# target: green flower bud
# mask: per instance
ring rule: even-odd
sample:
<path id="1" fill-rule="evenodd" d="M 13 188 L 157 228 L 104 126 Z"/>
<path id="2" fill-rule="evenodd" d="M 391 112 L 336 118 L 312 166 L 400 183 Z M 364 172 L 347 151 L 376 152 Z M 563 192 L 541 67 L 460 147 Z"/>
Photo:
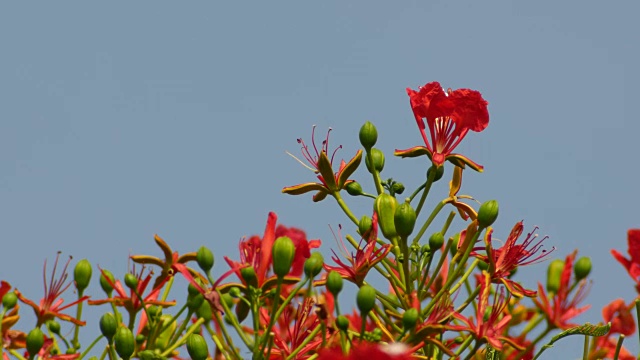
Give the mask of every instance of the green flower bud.
<path id="1" fill-rule="evenodd" d="M 561 275 L 564 269 L 565 264 L 563 260 L 557 259 L 552 261 L 551 261 L 548 267 L 547 274 L 547 281 L 546 288 L 548 292 L 557 293 L 560 287 Z"/>
<path id="2" fill-rule="evenodd" d="M 365 234 L 371 229 L 372 225 L 372 218 L 366 215 L 363 215 L 359 222 L 358 227 L 360 235 L 364 235 Z"/>
<path id="3" fill-rule="evenodd" d="M 197 294 L 193 296 L 189 295 L 187 298 L 187 305 L 190 311 L 197 311 L 201 306 L 204 301 L 204 297 L 202 294 L 198 293 Z"/>
<path id="4" fill-rule="evenodd" d="M 201 246 L 197 252 L 196 259 L 199 266 L 204 272 L 208 273 L 212 268 L 214 264 L 214 256 L 212 252 L 205 246 Z"/>
<path id="5" fill-rule="evenodd" d="M 363 194 L 363 190 L 361 186 L 358 182 L 354 181 L 347 183 L 345 187 L 345 188 L 348 194 L 352 196 L 358 196 Z"/>
<path id="6" fill-rule="evenodd" d="M 165 314 L 160 317 L 160 320 L 164 330 L 157 336 L 155 342 L 156 348 L 163 350 L 168 348 L 171 337 L 177 328 L 177 322 L 171 320 L 173 319 L 172 315 Z"/>
<path id="7" fill-rule="evenodd" d="M 420 254 L 423 255 L 431 251 L 431 248 L 429 244 L 425 244 L 420 247 Z"/>
<path id="8" fill-rule="evenodd" d="M 395 211 L 394 218 L 394 223 L 397 234 L 403 237 L 407 237 L 413 232 L 416 221 L 416 213 L 408 201 L 408 199 L 404 203 L 400 204 Z"/>
<path id="9" fill-rule="evenodd" d="M 431 172 L 436 171 L 433 182 L 435 182 L 439 180 L 443 177 L 444 173 L 444 166 L 442 166 L 436 167 L 432 165 L 428 170 L 427 173 L 427 178 L 428 178 Z"/>
<path id="10" fill-rule="evenodd" d="M 379 227 L 384 236 L 388 239 L 392 239 L 397 235 L 394 218 L 397 205 L 396 199 L 392 196 L 386 193 L 383 193 L 378 196 L 374 202 L 374 209 L 378 216 L 378 221 Z"/>
<path id="11" fill-rule="evenodd" d="M 134 274 L 128 273 L 124 275 L 124 281 L 126 286 L 131 289 L 137 289 L 138 283 L 138 279 Z"/>
<path id="12" fill-rule="evenodd" d="M 35 328 L 29 332 L 26 339 L 26 346 L 27 350 L 31 356 L 35 355 L 39 352 L 42 347 L 44 343 L 44 335 L 40 328 Z"/>
<path id="13" fill-rule="evenodd" d="M 221 297 L 222 303 L 223 301 L 225 305 L 230 308 L 233 307 L 234 303 L 234 298 L 228 293 L 224 293 L 226 294 L 222 294 Z"/>
<path id="14" fill-rule="evenodd" d="M 306 276 L 312 279 L 316 276 L 321 272 L 323 268 L 324 260 L 322 254 L 318 252 L 313 252 L 309 258 L 305 261 L 304 266 L 304 272 Z"/>
<path id="15" fill-rule="evenodd" d="M 284 236 L 276 239 L 273 245 L 272 252 L 273 267 L 273 271 L 278 278 L 282 278 L 288 274 L 291 268 L 295 254 L 295 246 L 292 240 L 288 237 Z"/>
<path id="16" fill-rule="evenodd" d="M 365 149 L 369 150 L 376 144 L 378 135 L 376 127 L 372 123 L 368 121 L 360 128 L 359 135 L 360 142 Z"/>
<path id="17" fill-rule="evenodd" d="M 396 194 L 401 194 L 404 192 L 405 188 L 405 187 L 402 183 L 396 182 L 391 187 L 391 191 Z"/>
<path id="18" fill-rule="evenodd" d="M 9 310 L 15 307 L 17 303 L 18 299 L 15 293 L 13 292 L 8 292 L 3 296 L 2 300 L 2 304 L 5 309 L 5 310 Z"/>
<path id="19" fill-rule="evenodd" d="M 195 296 L 198 294 L 200 294 L 200 292 L 197 287 L 189 283 L 188 288 L 188 295 L 191 296 Z"/>
<path id="20" fill-rule="evenodd" d="M 365 158 L 365 163 L 367 168 L 369 172 L 373 172 L 374 170 L 380 172 L 383 170 L 385 161 L 384 154 L 380 149 L 372 148 Z M 372 158 L 374 167 L 373 169 L 371 168 L 370 157 Z"/>
<path id="21" fill-rule="evenodd" d="M 142 345 L 147 339 L 147 337 L 143 334 L 139 334 L 135 336 L 135 343 L 138 345 Z"/>
<path id="22" fill-rule="evenodd" d="M 111 283 L 115 283 L 115 278 L 111 272 L 107 270 L 102 270 L 102 272 L 100 278 L 100 283 L 101 287 L 108 297 L 111 297 L 112 291 L 113 293 L 113 288 L 110 283 L 109 283 L 105 277 L 106 276 L 109 280 Z"/>
<path id="23" fill-rule="evenodd" d="M 160 316 L 162 313 L 162 308 L 156 305 L 152 305 L 147 308 L 147 312 L 151 318 L 155 318 Z"/>
<path id="24" fill-rule="evenodd" d="M 85 290 L 88 286 L 90 282 L 92 274 L 92 270 L 91 263 L 86 259 L 84 259 L 79 261 L 76 265 L 74 269 L 74 275 L 75 285 L 78 291 L 81 292 Z"/>
<path id="25" fill-rule="evenodd" d="M 429 239 L 429 245 L 431 249 L 433 249 L 434 252 L 441 248 L 444 243 L 444 237 L 442 233 L 440 232 L 436 232 L 431 235 Z"/>
<path id="26" fill-rule="evenodd" d="M 242 278 L 248 286 L 256 287 L 258 286 L 257 277 L 255 270 L 252 265 L 244 268 L 240 269 L 240 273 Z"/>
<path id="27" fill-rule="evenodd" d="M 363 318 L 374 308 L 376 299 L 376 295 L 375 290 L 372 286 L 368 285 L 363 285 L 358 291 L 356 299 L 356 303 L 358 308 L 362 314 Z"/>
<path id="28" fill-rule="evenodd" d="M 490 200 L 483 203 L 480 207 L 478 211 L 477 221 L 480 227 L 486 228 L 490 226 L 494 223 L 498 216 L 499 209 L 498 206 L 498 202 L 495 200 Z"/>
<path id="29" fill-rule="evenodd" d="M 417 309 L 413 308 L 410 308 L 404 312 L 402 320 L 403 324 L 405 330 L 409 330 L 414 328 L 416 326 L 419 314 Z"/>
<path id="30" fill-rule="evenodd" d="M 592 266 L 591 259 L 587 257 L 580 257 L 582 258 L 578 259 L 574 266 L 574 273 L 576 277 L 577 280 L 579 281 L 587 277 L 590 273 Z"/>
<path id="31" fill-rule="evenodd" d="M 202 336 L 198 334 L 191 334 L 187 339 L 187 350 L 189 354 L 191 359 L 196 360 L 206 360 L 209 354 L 208 347 L 206 342 Z"/>
<path id="32" fill-rule="evenodd" d="M 117 354 L 125 360 L 129 360 L 134 352 L 135 348 L 135 339 L 133 334 L 130 329 L 124 326 L 120 326 L 117 330 L 114 337 L 114 341 L 115 347 Z"/>
<path id="33" fill-rule="evenodd" d="M 233 298 L 239 298 L 241 295 L 242 297 L 242 291 L 236 286 L 234 286 L 230 288 L 229 293 Z"/>
<path id="34" fill-rule="evenodd" d="M 342 277 L 338 272 L 334 271 L 330 271 L 327 276 L 326 283 L 326 287 L 329 292 L 336 298 L 341 291 L 343 287 L 343 281 Z"/>
<path id="35" fill-rule="evenodd" d="M 239 322 L 240 322 L 244 321 L 247 317 L 249 313 L 250 309 L 248 305 L 243 301 L 239 301 L 235 309 L 236 317 L 237 317 Z"/>
<path id="36" fill-rule="evenodd" d="M 337 317 L 335 322 L 336 326 L 339 330 L 346 331 L 348 330 L 350 323 L 347 317 L 343 315 L 341 315 Z"/>
<path id="37" fill-rule="evenodd" d="M 207 301 L 203 301 L 201 305 L 196 312 L 196 314 L 200 319 L 200 317 L 206 320 L 206 321 L 210 321 L 212 319 L 212 315 L 213 315 L 210 303 Z"/>
<path id="38" fill-rule="evenodd" d="M 118 326 L 117 321 L 115 317 L 112 313 L 105 313 L 100 319 L 99 324 L 102 335 L 107 339 L 110 344 L 117 330 Z"/>
<path id="39" fill-rule="evenodd" d="M 61 324 L 55 320 L 48 320 L 46 324 L 48 329 L 54 334 L 60 335 Z"/>
<path id="40" fill-rule="evenodd" d="M 485 261 L 479 260 L 477 265 L 479 269 L 484 271 L 488 270 L 489 265 Z"/>

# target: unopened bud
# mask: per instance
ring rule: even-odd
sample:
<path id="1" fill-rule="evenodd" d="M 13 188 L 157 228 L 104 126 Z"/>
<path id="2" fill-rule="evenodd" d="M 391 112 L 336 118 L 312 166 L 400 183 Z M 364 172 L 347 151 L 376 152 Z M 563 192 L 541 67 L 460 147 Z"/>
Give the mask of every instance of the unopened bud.
<path id="1" fill-rule="evenodd" d="M 399 205 L 396 210 L 394 216 L 394 223 L 397 234 L 403 237 L 407 237 L 413 232 L 416 221 L 416 213 L 408 201 L 406 201 Z"/>
<path id="2" fill-rule="evenodd" d="M 240 269 L 240 274 L 242 278 L 248 286 L 258 287 L 257 276 L 255 270 L 252 265 L 244 268 Z"/>
<path id="3" fill-rule="evenodd" d="M 363 190 L 361 186 L 358 182 L 354 181 L 352 181 L 347 184 L 346 184 L 345 188 L 348 194 L 352 196 L 358 196 L 363 194 Z"/>
<path id="4" fill-rule="evenodd" d="M 99 325 L 100 329 L 103 336 L 107 339 L 110 344 L 117 330 L 118 326 L 117 321 L 112 313 L 106 313 L 100 318 Z"/>
<path id="5" fill-rule="evenodd" d="M 335 322 L 336 326 L 339 330 L 346 331 L 348 330 L 350 323 L 347 317 L 343 315 L 341 315 L 337 317 Z"/>
<path id="6" fill-rule="evenodd" d="M 376 144 L 378 135 L 376 127 L 372 123 L 368 121 L 360 128 L 359 135 L 360 142 L 365 149 L 369 150 Z"/>
<path id="7" fill-rule="evenodd" d="M 444 237 L 442 233 L 440 232 L 436 232 L 431 235 L 429 239 L 429 245 L 432 250 L 434 252 L 441 248 L 444 243 Z"/>
<path id="8" fill-rule="evenodd" d="M 113 275 L 110 271 L 106 270 L 102 270 L 100 278 L 100 283 L 101 287 L 106 294 L 110 297 L 113 291 L 113 287 L 114 286 L 110 285 L 115 283 L 115 279 Z M 109 281 L 106 281 L 108 277 Z"/>
<path id="9" fill-rule="evenodd" d="M 241 289 L 236 286 L 234 286 L 230 288 L 229 293 L 233 298 L 239 298 L 242 294 Z"/>
<path id="10" fill-rule="evenodd" d="M 15 293 L 13 292 L 8 292 L 3 296 L 2 300 L 2 304 L 5 310 L 9 310 L 15 307 L 17 303 L 18 299 Z"/>
<path id="11" fill-rule="evenodd" d="M 358 291 L 356 299 L 356 303 L 358 308 L 363 315 L 363 319 L 375 306 L 376 297 L 375 288 L 369 285 L 363 285 Z M 364 318 L 363 321 L 367 321 Z"/>
<path id="12" fill-rule="evenodd" d="M 318 252 L 313 252 L 309 258 L 305 261 L 304 266 L 304 272 L 307 277 L 311 279 L 318 275 L 322 271 L 323 267 L 324 261 L 322 254 Z"/>
<path id="13" fill-rule="evenodd" d="M 490 200 L 483 203 L 480 207 L 478 211 L 477 221 L 480 227 L 486 228 L 490 226 L 494 223 L 498 216 L 499 209 L 498 206 L 498 202 L 495 200 Z"/>
<path id="14" fill-rule="evenodd" d="M 439 166 L 437 167 L 432 165 L 428 170 L 427 173 L 427 179 L 434 170 L 435 172 L 433 182 L 435 182 L 439 180 L 443 177 L 444 173 L 444 166 Z"/>
<path id="15" fill-rule="evenodd" d="M 404 312 L 402 320 L 403 324 L 405 330 L 409 330 L 414 328 L 416 325 L 418 318 L 418 310 L 414 308 L 410 308 Z"/>
<path id="16" fill-rule="evenodd" d="M 397 206 L 397 202 L 394 197 L 386 193 L 383 193 L 378 196 L 374 202 L 374 209 L 378 216 L 378 222 L 380 230 L 387 239 L 391 239 L 397 236 L 394 217 Z"/>
<path id="17" fill-rule="evenodd" d="M 207 301 L 203 301 L 202 303 L 196 312 L 196 315 L 200 318 L 202 318 L 206 320 L 206 321 L 210 321 L 212 318 L 213 312 L 212 314 L 211 304 Z"/>
<path id="18" fill-rule="evenodd" d="M 372 148 L 365 158 L 365 163 L 367 168 L 370 173 L 374 171 L 380 172 L 383 170 L 385 161 L 384 154 L 380 149 Z M 373 163 L 373 169 L 371 166 L 370 157 Z"/>
<path id="19" fill-rule="evenodd" d="M 396 194 L 401 194 L 404 192 L 405 188 L 405 187 L 402 183 L 396 182 L 391 187 L 391 191 Z"/>
<path id="20" fill-rule="evenodd" d="M 116 346 L 116 351 L 120 357 L 125 360 L 129 360 L 134 351 L 136 347 L 135 340 L 131 331 L 128 327 L 124 326 L 120 326 L 116 332 L 116 334 L 113 338 L 113 342 Z"/>
<path id="21" fill-rule="evenodd" d="M 191 359 L 196 360 L 206 360 L 209 354 L 208 351 L 208 346 L 206 342 L 202 336 L 198 334 L 191 334 L 187 339 L 187 350 L 189 354 Z"/>
<path id="22" fill-rule="evenodd" d="M 576 277 L 577 280 L 579 281 L 585 278 L 589 275 L 592 268 L 592 266 L 591 259 L 587 257 L 580 257 L 582 258 L 578 259 L 574 266 L 574 273 Z"/>
<path id="23" fill-rule="evenodd" d="M 196 256 L 196 260 L 200 268 L 207 274 L 212 268 L 214 264 L 214 256 L 212 252 L 205 246 L 201 246 L 197 252 Z"/>
<path id="24" fill-rule="evenodd" d="M 326 283 L 326 287 L 329 292 L 336 298 L 341 291 L 343 287 L 343 281 L 342 277 L 338 272 L 334 271 L 330 271 L 327 276 Z"/>
<path id="25" fill-rule="evenodd" d="M 361 219 L 359 220 L 358 227 L 360 235 L 364 236 L 371 228 L 372 226 L 372 218 L 366 215 L 363 215 Z"/>
<path id="26" fill-rule="evenodd" d="M 47 328 L 54 334 L 60 335 L 61 324 L 55 320 L 49 320 L 47 323 Z"/>
<path id="27" fill-rule="evenodd" d="M 548 292 L 557 293 L 560 287 L 561 275 L 564 269 L 565 263 L 563 260 L 558 259 L 551 261 L 548 267 L 547 274 L 547 282 L 546 287 Z"/>
<path id="28" fill-rule="evenodd" d="M 39 352 L 42 347 L 44 343 L 44 335 L 40 328 L 35 328 L 29 332 L 26 338 L 26 346 L 27 350 L 32 357 L 35 358 L 35 355 Z"/>
<path id="29" fill-rule="evenodd" d="M 137 277 L 134 274 L 128 273 L 124 275 L 124 281 L 126 286 L 131 289 L 137 289 L 138 283 L 139 282 Z"/>
<path id="30" fill-rule="evenodd" d="M 276 239 L 273 245 L 272 255 L 273 265 L 273 269 L 274 273 L 278 278 L 282 278 L 288 274 L 291 268 L 295 254 L 295 246 L 290 238 L 285 236 L 283 236 Z"/>
<path id="31" fill-rule="evenodd" d="M 79 261 L 76 265 L 74 269 L 74 279 L 76 288 L 81 292 L 85 290 L 88 286 L 90 282 L 92 274 L 92 268 L 90 262 L 86 259 L 84 259 Z"/>

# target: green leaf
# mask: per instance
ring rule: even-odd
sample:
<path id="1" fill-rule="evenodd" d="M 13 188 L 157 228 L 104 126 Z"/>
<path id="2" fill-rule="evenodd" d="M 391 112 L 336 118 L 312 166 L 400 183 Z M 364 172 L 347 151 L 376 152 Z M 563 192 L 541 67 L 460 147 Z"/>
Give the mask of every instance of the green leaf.
<path id="1" fill-rule="evenodd" d="M 606 325 L 593 325 L 589 323 L 584 323 L 586 324 L 582 325 L 568 329 L 552 337 L 550 341 L 540 349 L 540 350 L 536 355 L 533 360 L 537 359 L 546 349 L 553 347 L 553 344 L 559 340 L 568 336 L 575 335 L 584 335 L 598 337 L 606 335 L 609 331 L 611 327 L 611 323 L 607 323 Z"/>

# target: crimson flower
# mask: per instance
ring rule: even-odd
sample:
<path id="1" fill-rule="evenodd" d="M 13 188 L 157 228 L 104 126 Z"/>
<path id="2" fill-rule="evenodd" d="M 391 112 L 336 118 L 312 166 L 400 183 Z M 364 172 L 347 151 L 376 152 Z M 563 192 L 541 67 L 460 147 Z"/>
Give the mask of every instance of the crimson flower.
<path id="1" fill-rule="evenodd" d="M 490 346 L 499 351 L 502 350 L 503 342 L 512 342 L 509 338 L 502 336 L 511 319 L 511 315 L 505 311 L 509 301 L 505 296 L 504 289 L 501 287 L 500 295 L 496 292 L 489 316 L 485 319 L 489 304 L 489 297 L 491 290 L 491 279 L 489 274 L 485 270 L 481 275 L 477 275 L 480 290 L 478 300 L 478 306 L 475 319 L 473 317 L 467 318 L 458 313 L 454 312 L 453 316 L 464 324 L 450 326 L 451 329 L 457 331 L 469 331 L 476 339 L 486 341 Z"/>
<path id="2" fill-rule="evenodd" d="M 395 155 L 403 157 L 413 157 L 427 154 L 435 166 L 442 166 L 445 159 L 460 167 L 468 165 L 477 171 L 482 171 L 483 167 L 462 155 L 451 153 L 462 140 L 470 130 L 477 132 L 484 130 L 489 124 L 489 116 L 487 108 L 488 103 L 482 97 L 479 91 L 467 89 L 447 90 L 446 93 L 438 82 L 431 82 L 422 87 L 417 91 L 407 88 L 413 113 L 426 146 L 418 146 L 404 150 L 396 150 Z M 426 127 L 423 119 L 425 119 L 430 133 L 430 141 L 425 132 Z"/>
<path id="3" fill-rule="evenodd" d="M 64 301 L 61 297 L 64 292 L 70 287 L 71 282 L 67 282 L 68 274 L 67 269 L 72 257 L 70 257 L 64 266 L 59 278 L 56 278 L 57 267 L 60 251 L 56 258 L 49 283 L 47 285 L 46 264 L 46 259 L 43 270 L 44 286 L 44 296 L 38 304 L 26 298 L 16 289 L 15 292 L 20 301 L 32 307 L 35 313 L 37 320 L 37 327 L 52 319 L 57 318 L 82 326 L 86 323 L 67 314 L 61 312 L 88 299 L 90 296 L 84 296 L 73 302 L 63 305 Z"/>
<path id="4" fill-rule="evenodd" d="M 319 354 L 318 360 L 410 360 L 415 358 L 411 355 L 412 350 L 404 344 L 400 343 L 394 343 L 387 345 L 383 345 L 374 343 L 364 342 L 354 343 L 348 355 L 344 354 L 341 347 L 336 347 L 323 349 Z"/>
<path id="5" fill-rule="evenodd" d="M 488 230 L 485 239 L 486 244 L 488 244 L 490 253 L 488 256 L 474 253 L 475 256 L 489 265 L 488 271 L 491 276 L 492 282 L 504 284 L 512 295 L 519 297 L 525 296 L 530 297 L 536 297 L 536 291 L 529 290 L 525 289 L 522 285 L 508 278 L 518 267 L 538 262 L 549 254 L 556 248 L 552 248 L 550 252 L 542 248 L 542 242 L 548 237 L 545 237 L 537 241 L 536 226 L 526 237 L 522 243 L 516 244 L 523 231 L 523 222 L 519 221 L 513 228 L 504 245 L 498 249 L 492 249 L 491 246 L 492 229 Z"/>
<path id="6" fill-rule="evenodd" d="M 603 318 L 605 323 L 611 323 L 609 334 L 615 333 L 622 334 L 626 336 L 632 335 L 636 329 L 634 316 L 631 312 L 632 308 L 635 306 L 633 302 L 629 305 L 625 304 L 624 299 L 616 299 L 602 309 Z"/>
<path id="7" fill-rule="evenodd" d="M 312 131 L 312 143 L 314 155 L 301 138 L 297 140 L 302 147 L 302 153 L 304 158 L 311 166 L 305 165 L 302 161 L 294 157 L 295 159 L 318 175 L 319 183 L 305 183 L 293 186 L 283 188 L 281 192 L 293 195 L 298 195 L 313 191 L 317 191 L 313 198 L 313 202 L 318 202 L 324 199 L 327 195 L 336 193 L 343 189 L 351 180 L 348 179 L 358 167 L 362 159 L 362 150 L 358 150 L 355 156 L 347 163 L 342 159 L 338 172 L 334 174 L 333 165 L 333 161 L 336 153 L 342 146 L 335 149 L 331 155 L 331 160 L 328 156 L 329 136 L 330 129 L 320 149 L 316 146 L 314 137 L 315 133 L 315 125 Z"/>
<path id="8" fill-rule="evenodd" d="M 343 263 L 333 249 L 333 253 L 332 260 L 339 266 L 331 266 L 324 264 L 325 270 L 338 272 L 342 277 L 360 286 L 361 286 L 369 270 L 379 262 L 382 261 L 391 250 L 391 244 L 385 244 L 376 249 L 377 242 L 378 226 L 377 213 L 374 212 L 372 219 L 372 226 L 368 233 L 364 234 L 360 245 L 362 245 L 362 240 L 367 237 L 366 242 L 363 247 L 358 248 L 355 255 L 348 256 L 347 260 L 350 264 Z M 349 253 L 341 239 L 340 239 L 344 253 Z"/>
<path id="9" fill-rule="evenodd" d="M 640 294 L 640 229 L 628 229 L 628 252 L 630 256 L 630 259 L 625 258 L 623 255 L 614 249 L 610 250 L 615 259 L 623 265 L 629 274 L 636 283 L 636 289 Z"/>
<path id="10" fill-rule="evenodd" d="M 545 291 L 541 283 L 538 283 L 538 298 L 531 299 L 546 317 L 550 325 L 563 330 L 573 327 L 578 325 L 568 322 L 572 319 L 589 309 L 590 305 L 578 307 L 581 302 L 585 299 L 588 292 L 586 281 L 584 279 L 576 285 L 571 280 L 573 264 L 578 251 L 575 251 L 566 257 L 564 267 L 561 275 L 559 287 L 557 292 L 550 300 L 548 295 Z M 570 299 L 570 296 L 575 286 L 575 292 Z"/>

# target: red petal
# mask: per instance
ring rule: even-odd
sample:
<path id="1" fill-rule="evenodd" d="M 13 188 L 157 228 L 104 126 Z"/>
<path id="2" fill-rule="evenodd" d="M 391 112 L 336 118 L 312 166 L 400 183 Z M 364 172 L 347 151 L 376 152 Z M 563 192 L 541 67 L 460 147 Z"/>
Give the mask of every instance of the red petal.
<path id="1" fill-rule="evenodd" d="M 271 263 L 272 248 L 275 240 L 275 227 L 277 220 L 277 215 L 273 212 L 269 212 L 268 219 L 263 238 L 261 243 L 260 250 L 262 254 L 259 269 L 256 269 L 256 271 L 259 284 L 264 280 L 268 268 Z"/>
<path id="2" fill-rule="evenodd" d="M 453 102 L 454 106 L 451 116 L 456 120 L 457 125 L 478 132 L 483 130 L 488 126 L 489 120 L 489 114 L 487 108 L 488 102 L 484 100 L 478 91 L 467 89 L 457 89 L 450 94 L 448 98 Z"/>
<path id="3" fill-rule="evenodd" d="M 628 252 L 631 257 L 631 262 L 640 264 L 640 229 L 629 229 L 628 232 Z"/>

